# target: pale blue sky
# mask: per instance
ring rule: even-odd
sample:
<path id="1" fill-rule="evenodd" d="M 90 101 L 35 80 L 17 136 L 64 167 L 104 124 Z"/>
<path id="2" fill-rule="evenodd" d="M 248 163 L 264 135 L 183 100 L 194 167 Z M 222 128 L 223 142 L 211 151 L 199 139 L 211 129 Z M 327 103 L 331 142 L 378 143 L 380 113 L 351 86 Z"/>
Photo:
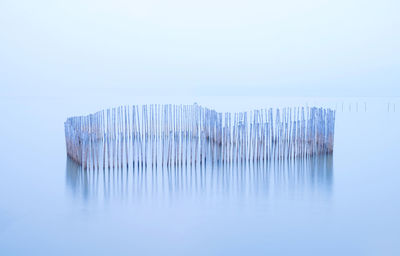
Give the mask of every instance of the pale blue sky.
<path id="1" fill-rule="evenodd" d="M 154 95 L 167 96 L 171 95 L 292 96 L 400 96 L 400 14 L 400 1 L 384 0 L 314 0 L 296 1 L 292 0 L 272 1 L 184 1 L 122 0 L 104 1 L 100 0 L 38 1 L 1 0 L 0 5 L 0 98 L 29 97 L 68 97 L 77 93 L 87 95 L 91 92 L 111 93 L 116 92 L 147 96 Z"/>

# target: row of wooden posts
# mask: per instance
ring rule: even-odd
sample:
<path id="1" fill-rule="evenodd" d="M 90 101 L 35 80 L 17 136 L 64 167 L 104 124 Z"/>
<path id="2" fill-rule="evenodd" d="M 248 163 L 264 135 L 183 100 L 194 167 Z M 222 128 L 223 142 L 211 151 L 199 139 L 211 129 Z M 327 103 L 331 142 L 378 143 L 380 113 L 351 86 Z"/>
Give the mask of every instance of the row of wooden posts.
<path id="1" fill-rule="evenodd" d="M 304 107 L 276 109 L 266 109 L 235 113 L 220 113 L 207 108 L 194 104 L 192 105 L 163 105 L 123 106 L 105 110 L 85 116 L 69 117 L 65 123 L 65 130 L 66 148 L 68 156 L 84 168 L 111 168 L 135 165 L 168 165 L 201 164 L 208 162 L 228 163 L 243 161 L 268 161 L 268 159 L 280 159 L 300 157 L 307 157 L 320 154 L 329 154 L 333 153 L 334 136 L 335 111 L 330 109 Z"/>

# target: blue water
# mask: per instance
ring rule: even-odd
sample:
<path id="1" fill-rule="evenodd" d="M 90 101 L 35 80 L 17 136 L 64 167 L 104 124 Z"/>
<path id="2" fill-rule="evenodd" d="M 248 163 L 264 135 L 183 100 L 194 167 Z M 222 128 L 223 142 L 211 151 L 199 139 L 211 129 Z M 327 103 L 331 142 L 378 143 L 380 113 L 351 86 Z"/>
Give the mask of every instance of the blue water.
<path id="1" fill-rule="evenodd" d="M 96 103 L 92 100 L 68 101 L 64 99 L 43 99 L 5 99 L 0 103 L 3 119 L 1 126 L 0 231 L 0 255 L 162 255 L 265 255 L 269 253 L 273 255 L 400 255 L 400 203 L 399 172 L 400 115 L 395 106 L 400 107 L 399 99 L 311 99 L 303 100 L 310 105 L 323 102 L 337 109 L 334 155 L 330 157 L 315 159 L 306 163 L 252 165 L 223 167 L 217 166 L 200 169 L 140 170 L 82 171 L 66 159 L 63 123 L 68 116 L 86 114 L 109 106 L 131 103 L 128 99 Z M 224 111 L 259 106 L 272 101 L 260 99 L 226 100 L 200 99 L 199 103 Z M 294 103 L 290 100 L 278 101 L 272 104 Z"/>

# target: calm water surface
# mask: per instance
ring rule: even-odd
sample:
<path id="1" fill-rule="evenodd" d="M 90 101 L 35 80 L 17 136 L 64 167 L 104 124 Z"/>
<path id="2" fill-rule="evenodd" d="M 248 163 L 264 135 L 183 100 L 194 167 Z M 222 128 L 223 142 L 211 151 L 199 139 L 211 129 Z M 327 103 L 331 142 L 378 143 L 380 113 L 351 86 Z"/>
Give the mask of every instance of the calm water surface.
<path id="1" fill-rule="evenodd" d="M 148 168 L 84 171 L 66 158 L 64 139 L 63 123 L 68 116 L 85 114 L 116 104 L 110 101 L 100 104 L 82 100 L 75 102 L 53 99 L 6 99 L 0 103 L 3 117 L 1 127 L 0 232 L 0 255 L 82 255 L 87 254 L 110 255 L 257 255 L 274 254 L 323 255 L 400 255 L 400 188 L 399 148 L 400 138 L 400 112 L 394 108 L 400 106 L 398 99 L 330 99 L 306 100 L 310 104 L 324 102 L 337 109 L 334 156 L 315 158 L 305 161 L 236 165 L 170 168 Z M 222 111 L 244 107 L 262 106 L 264 100 L 231 101 L 227 104 L 210 99 L 198 102 Z M 127 99 L 124 103 L 134 103 Z M 277 103 L 285 106 L 283 101 Z"/>

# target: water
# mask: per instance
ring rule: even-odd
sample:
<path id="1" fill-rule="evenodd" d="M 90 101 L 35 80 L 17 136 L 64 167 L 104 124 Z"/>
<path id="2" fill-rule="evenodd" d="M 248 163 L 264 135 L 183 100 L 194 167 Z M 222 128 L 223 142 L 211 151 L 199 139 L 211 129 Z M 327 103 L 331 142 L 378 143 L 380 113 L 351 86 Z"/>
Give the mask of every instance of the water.
<path id="1" fill-rule="evenodd" d="M 5 99 L 0 103 L 3 117 L 1 127 L 0 231 L 0 255 L 69 255 L 73 254 L 160 255 L 219 255 L 223 254 L 238 255 L 292 254 L 301 255 L 319 254 L 330 255 L 400 255 L 399 237 L 400 221 L 399 186 L 400 174 L 398 165 L 400 116 L 395 106 L 399 107 L 400 99 L 247 99 L 195 99 L 201 104 L 223 111 L 248 109 L 268 105 L 295 105 L 301 102 L 311 105 L 318 103 L 337 108 L 334 156 L 306 162 L 284 163 L 224 167 L 208 166 L 203 169 L 166 169 L 155 172 L 151 169 L 130 171 L 122 170 L 84 172 L 66 159 L 63 123 L 68 116 L 86 114 L 111 106 L 136 103 L 159 103 L 160 99 L 134 99 L 117 97 L 107 101 L 79 98 L 73 102 L 62 99 Z M 177 99 L 179 103 L 193 103 L 192 99 Z"/>

